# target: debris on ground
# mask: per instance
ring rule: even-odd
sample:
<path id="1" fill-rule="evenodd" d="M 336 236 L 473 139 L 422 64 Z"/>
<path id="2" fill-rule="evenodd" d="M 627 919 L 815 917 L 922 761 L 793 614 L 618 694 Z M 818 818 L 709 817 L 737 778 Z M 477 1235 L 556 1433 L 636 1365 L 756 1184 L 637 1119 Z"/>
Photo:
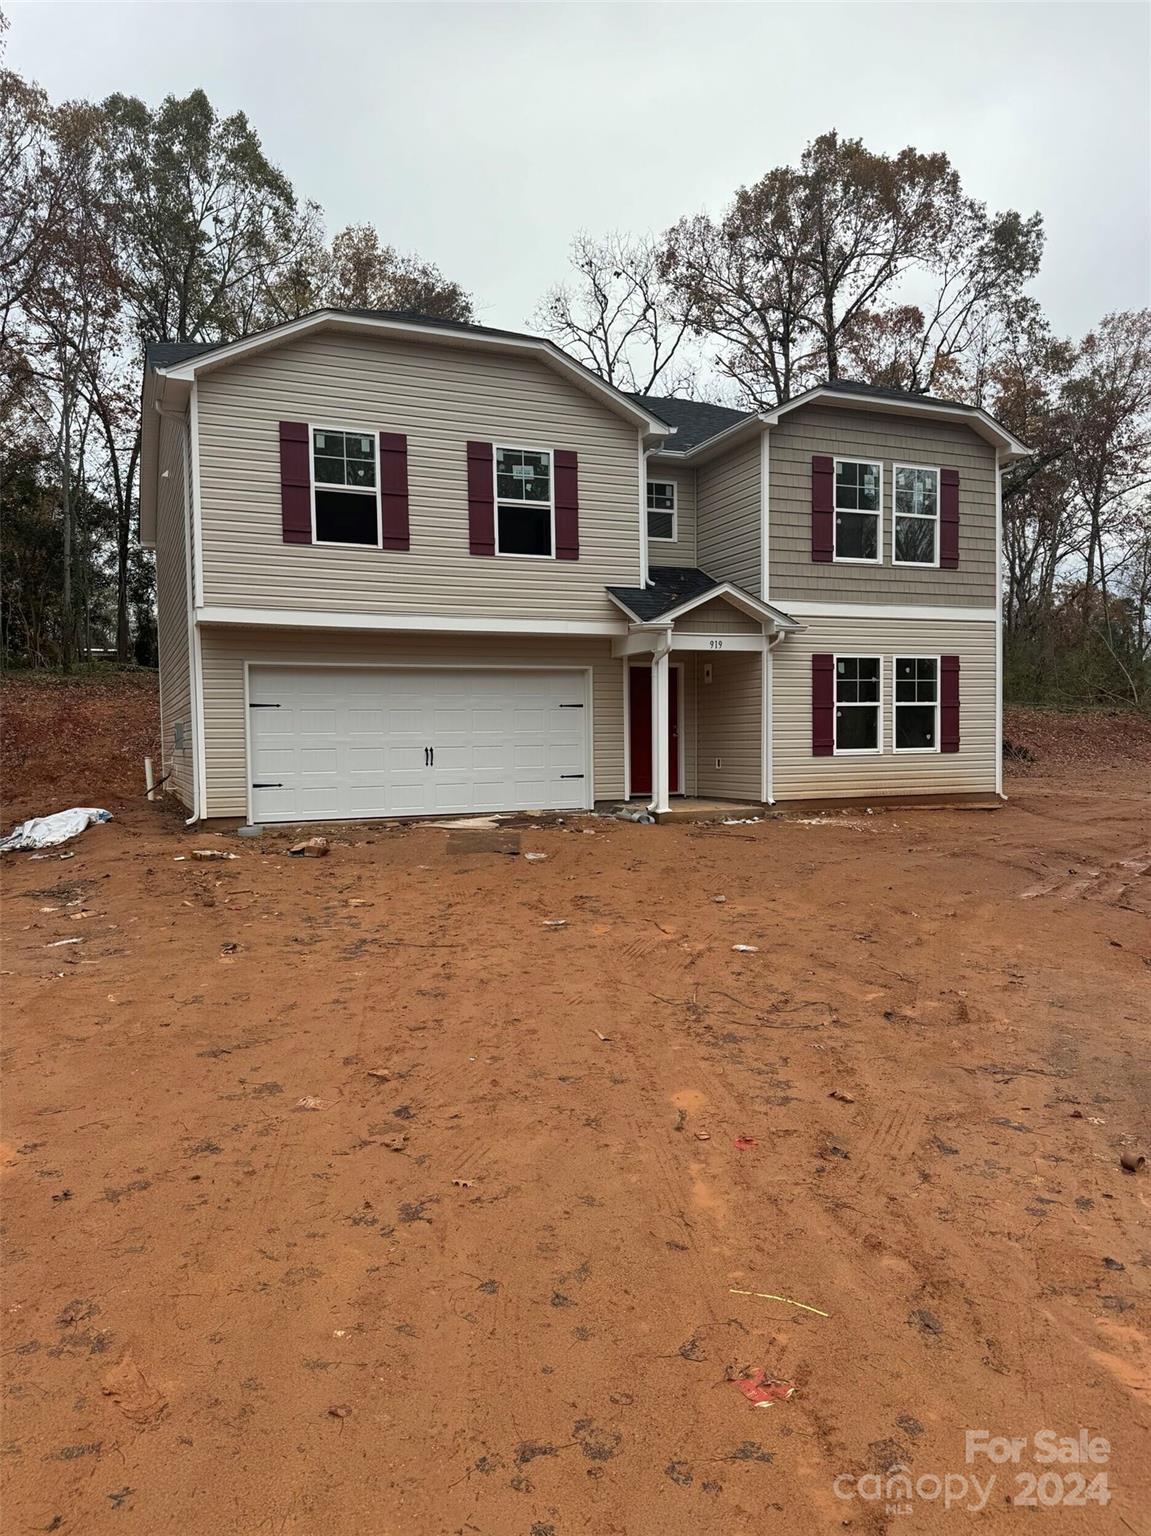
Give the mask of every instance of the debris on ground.
<path id="1" fill-rule="evenodd" d="M 613 1037 L 603 1034 L 598 1028 L 594 1028 L 593 1032 L 601 1042 L 608 1043 L 612 1041 Z"/>
<path id="2" fill-rule="evenodd" d="M 548 856 L 547 852 L 531 851 L 523 854 L 524 859 L 530 862 L 538 862 L 546 860 Z"/>
<path id="3" fill-rule="evenodd" d="M 551 920 L 543 920 L 542 925 L 545 929 L 552 930 L 561 930 L 568 926 L 567 920 L 557 919 Z"/>
<path id="4" fill-rule="evenodd" d="M 263 835 L 265 830 L 264 826 L 259 824 L 248 824 L 242 826 L 237 829 L 237 835 L 244 838 L 257 838 Z"/>
<path id="5" fill-rule="evenodd" d="M 753 1291 L 734 1288 L 729 1288 L 729 1293 L 744 1296 L 778 1302 L 824 1317 L 830 1317 L 828 1313 L 820 1309 L 782 1295 L 767 1293 L 758 1293 Z"/>
<path id="6" fill-rule="evenodd" d="M 405 1132 L 399 1134 L 390 1136 L 383 1138 L 383 1146 L 388 1150 L 395 1152 L 400 1152 L 404 1151 L 408 1143 L 409 1137 Z"/>
<path id="7" fill-rule="evenodd" d="M 1144 1166 L 1146 1162 L 1145 1154 L 1132 1150 L 1122 1152 L 1120 1159 L 1120 1164 L 1123 1170 L 1130 1173 L 1138 1173 Z"/>
<path id="8" fill-rule="evenodd" d="M 732 951 L 738 953 L 758 953 L 758 947 L 753 945 L 741 944 L 732 945 Z"/>
<path id="9" fill-rule="evenodd" d="M 239 854 L 229 851 L 203 848 L 192 850 L 192 858 L 200 861 L 219 860 L 235 860 L 239 858 Z"/>
<path id="10" fill-rule="evenodd" d="M 90 825 L 104 823 L 113 820 L 110 812 L 101 808 L 77 807 L 42 817 L 31 818 L 19 824 L 0 843 L 0 852 L 39 850 L 61 844 L 77 836 Z"/>
<path id="11" fill-rule="evenodd" d="M 740 1135 L 733 1139 L 733 1146 L 739 1150 L 747 1150 L 756 1147 L 757 1143 L 756 1138 L 745 1135 Z"/>
<path id="12" fill-rule="evenodd" d="M 854 1096 L 837 1089 L 830 1091 L 828 1097 L 834 1100 L 847 1104 L 852 1104 L 856 1102 Z"/>
<path id="13" fill-rule="evenodd" d="M 734 1378 L 733 1383 L 751 1405 L 757 1408 L 770 1408 L 777 1402 L 790 1400 L 797 1390 L 795 1383 L 774 1378 L 761 1368 L 745 1368 L 742 1373 Z"/>
<path id="14" fill-rule="evenodd" d="M 712 1138 L 710 1132 L 703 1130 L 697 1130 L 694 1134 L 696 1139 L 702 1141 L 708 1141 Z"/>
<path id="15" fill-rule="evenodd" d="M 317 1111 L 322 1110 L 327 1107 L 326 1101 L 313 1096 L 304 1096 L 298 1100 L 295 1106 L 298 1110 L 307 1111 Z"/>
<path id="16" fill-rule="evenodd" d="M 290 856 L 318 858 L 329 854 L 329 844 L 327 839 L 321 836 L 313 836 L 305 841 L 295 845 L 288 850 Z"/>
<path id="17" fill-rule="evenodd" d="M 388 1069 L 376 1068 L 374 1069 L 367 1069 L 366 1075 L 378 1081 L 387 1082 L 391 1080 L 392 1074 Z"/>

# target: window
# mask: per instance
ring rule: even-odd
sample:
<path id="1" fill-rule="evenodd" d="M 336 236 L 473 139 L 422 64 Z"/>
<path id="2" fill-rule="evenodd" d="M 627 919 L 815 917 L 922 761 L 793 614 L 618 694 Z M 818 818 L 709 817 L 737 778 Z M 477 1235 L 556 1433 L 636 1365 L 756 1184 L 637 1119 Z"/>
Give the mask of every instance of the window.
<path id="1" fill-rule="evenodd" d="M 380 545 L 375 434 L 329 429 L 313 429 L 313 452 L 314 537 L 316 542 L 376 546 Z"/>
<path id="2" fill-rule="evenodd" d="M 676 482 L 647 481 L 647 522 L 649 540 L 674 541 L 677 537 L 676 498 Z"/>
<path id="3" fill-rule="evenodd" d="M 833 556 L 834 560 L 880 562 L 880 527 L 882 496 L 882 472 L 880 463 L 835 460 L 835 527 Z"/>
<path id="4" fill-rule="evenodd" d="M 893 563 L 934 566 L 938 563 L 937 538 L 939 506 L 939 470 L 932 468 L 918 468 L 896 465 L 894 471 Z"/>
<path id="5" fill-rule="evenodd" d="M 497 506 L 496 553 L 502 555 L 553 557 L 553 515 L 551 453 L 497 447 L 495 452 L 496 502 Z"/>
<path id="6" fill-rule="evenodd" d="M 939 657 L 896 657 L 894 661 L 894 746 L 896 751 L 934 752 L 939 750 Z"/>
<path id="7" fill-rule="evenodd" d="M 835 753 L 881 751 L 880 732 L 881 688 L 881 658 L 862 656 L 837 656 L 835 660 Z"/>

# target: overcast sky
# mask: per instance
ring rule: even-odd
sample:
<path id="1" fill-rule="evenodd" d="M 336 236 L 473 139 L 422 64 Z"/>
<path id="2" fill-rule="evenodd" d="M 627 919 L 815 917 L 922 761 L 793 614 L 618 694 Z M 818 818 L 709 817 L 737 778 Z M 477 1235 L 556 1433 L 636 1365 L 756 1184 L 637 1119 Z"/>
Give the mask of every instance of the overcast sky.
<path id="1" fill-rule="evenodd" d="M 542 292 L 565 273 L 567 243 L 573 230 L 662 230 L 683 213 L 721 210 L 734 188 L 798 157 L 807 141 L 830 126 L 888 153 L 908 144 L 949 153 L 969 191 L 992 205 L 1044 213 L 1049 241 L 1037 290 L 1059 331 L 1080 333 L 1108 310 L 1147 305 L 1151 262 L 1151 122 L 1148 72 L 1149 8 L 1141 3 L 856 3 L 470 4 L 290 3 L 12 3 L 1 0 L 10 15 L 9 64 L 60 99 L 132 92 L 152 102 L 202 86 L 220 112 L 243 109 L 299 193 L 322 204 L 330 232 L 352 222 L 373 222 L 389 242 L 433 260 L 474 295 L 480 320 L 522 329 Z"/>

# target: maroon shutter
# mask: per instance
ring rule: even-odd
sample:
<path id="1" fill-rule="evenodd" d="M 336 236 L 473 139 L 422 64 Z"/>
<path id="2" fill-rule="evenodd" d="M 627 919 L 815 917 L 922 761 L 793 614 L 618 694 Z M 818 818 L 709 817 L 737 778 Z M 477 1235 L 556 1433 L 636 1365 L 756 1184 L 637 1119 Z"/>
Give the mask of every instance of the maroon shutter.
<path id="1" fill-rule="evenodd" d="M 811 555 L 812 562 L 829 563 L 833 561 L 834 515 L 834 461 L 832 457 L 823 455 L 814 455 L 811 462 L 812 484 Z"/>
<path id="2" fill-rule="evenodd" d="M 282 538 L 284 543 L 307 544 L 312 543 L 311 484 L 309 442 L 309 429 L 306 423 L 279 422 L 279 433 L 282 525 Z"/>
<path id="3" fill-rule="evenodd" d="M 495 519 L 493 465 L 493 451 L 491 443 L 474 441 L 467 444 L 467 474 L 470 553 L 474 555 L 495 556 Z"/>
<path id="4" fill-rule="evenodd" d="M 834 724 L 835 690 L 834 657 L 830 654 L 814 654 L 811 659 L 812 667 L 812 753 L 816 756 L 834 755 Z"/>
<path id="5" fill-rule="evenodd" d="M 940 657 L 940 750 L 944 753 L 958 753 L 960 746 L 960 658 L 955 655 L 945 655 Z"/>
<path id="6" fill-rule="evenodd" d="M 555 558 L 562 560 L 579 560 L 578 477 L 577 454 L 571 451 L 554 450 Z"/>
<path id="7" fill-rule="evenodd" d="M 382 545 L 385 550 L 406 551 L 410 550 L 407 439 L 404 435 L 380 431 L 379 436 L 379 455 L 382 522 Z"/>
<path id="8" fill-rule="evenodd" d="M 939 551 L 940 567 L 944 569 L 955 569 L 959 567 L 959 471 L 945 468 L 940 470 L 940 525 L 939 529 L 940 547 Z"/>

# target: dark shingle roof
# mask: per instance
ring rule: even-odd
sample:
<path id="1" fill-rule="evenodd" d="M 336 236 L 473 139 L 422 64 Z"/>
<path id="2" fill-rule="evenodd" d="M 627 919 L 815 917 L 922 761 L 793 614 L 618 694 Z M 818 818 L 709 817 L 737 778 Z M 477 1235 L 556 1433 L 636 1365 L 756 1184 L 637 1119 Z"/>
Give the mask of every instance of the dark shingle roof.
<path id="1" fill-rule="evenodd" d="M 176 343 L 148 342 L 145 349 L 146 367 L 159 368 L 180 364 L 190 358 L 211 350 L 219 343 Z"/>
<path id="2" fill-rule="evenodd" d="M 608 586 L 607 591 L 621 602 L 640 622 L 651 622 L 686 603 L 722 585 L 700 568 L 651 566 L 649 572 L 651 585 L 642 588 Z"/>
<path id="3" fill-rule="evenodd" d="M 666 449 L 676 452 L 687 451 L 754 413 L 676 397 L 661 397 L 636 393 L 632 396 L 642 407 L 677 429 L 674 436 L 667 441 Z"/>
<path id="4" fill-rule="evenodd" d="M 956 406 L 966 409 L 975 409 L 970 405 L 919 392 L 909 391 L 870 384 L 865 382 L 835 378 L 829 380 L 826 387 L 839 391 L 904 402 Z"/>

